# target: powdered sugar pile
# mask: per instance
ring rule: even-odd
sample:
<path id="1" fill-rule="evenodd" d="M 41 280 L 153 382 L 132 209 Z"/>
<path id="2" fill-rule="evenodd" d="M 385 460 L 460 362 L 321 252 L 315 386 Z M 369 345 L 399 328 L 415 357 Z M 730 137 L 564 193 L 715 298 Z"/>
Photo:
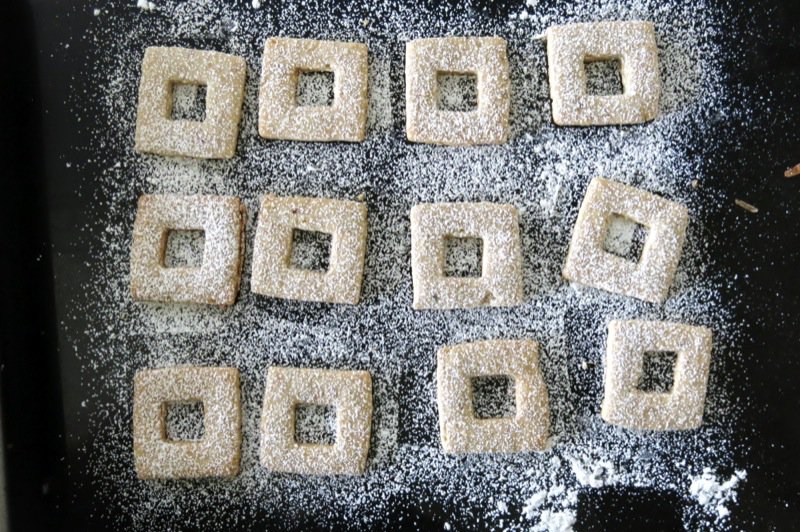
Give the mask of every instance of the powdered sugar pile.
<path id="1" fill-rule="evenodd" d="M 705 510 L 712 514 L 716 514 L 718 520 L 724 520 L 730 513 L 728 506 L 737 501 L 737 488 L 740 482 L 744 481 L 747 476 L 746 471 L 738 470 L 726 481 L 719 479 L 711 468 L 705 468 L 702 474 L 692 477 L 689 492 Z"/>
<path id="2" fill-rule="evenodd" d="M 87 177 L 81 191 L 95 205 L 82 234 L 93 251 L 92 283 L 84 288 L 65 327 L 83 371 L 79 400 L 69 411 L 95 435 L 91 442 L 75 432 L 67 435 L 83 467 L 72 474 L 93 496 L 94 517 L 128 529 L 228 528 L 291 520 L 295 527 L 366 528 L 413 522 L 417 511 L 453 528 L 568 530 L 579 520 L 578 494 L 616 487 L 651 488 L 681 494 L 683 521 L 704 528 L 724 528 L 735 485 L 720 491 L 694 484 L 686 472 L 736 470 L 731 432 L 738 413 L 734 385 L 715 367 L 736 363 L 739 329 L 723 296 L 729 277 L 714 264 L 704 220 L 725 199 L 704 186 L 704 172 L 713 152 L 717 125 L 734 107 L 724 88 L 724 53 L 716 38 L 727 16 L 712 5 L 666 0 L 564 2 L 530 1 L 509 12 L 489 13 L 469 5 L 428 7 L 390 3 L 251 5 L 234 5 L 222 0 L 163 0 L 146 16 L 130 8 L 114 17 L 95 17 L 86 38 L 96 44 L 85 70 L 94 92 L 73 105 L 77 117 L 97 117 L 96 145 L 84 147 L 85 160 L 76 164 Z M 246 253 L 239 301 L 229 309 L 132 303 L 129 294 L 129 248 L 136 201 L 141 193 L 234 194 L 247 205 Z M 439 443 L 434 378 L 436 350 L 444 345 L 490 338 L 537 339 L 552 411 L 552 448 L 542 454 L 445 456 Z M 187 364 L 236 366 L 241 372 L 243 416 L 242 471 L 234 480 L 144 482 L 134 476 L 131 447 L 132 378 L 140 368 Z M 670 299 L 662 306 L 563 283 L 560 273 L 579 204 L 591 177 L 617 179 L 687 205 L 692 220 Z M 258 418 L 267 369 L 271 365 L 369 370 L 373 378 L 374 418 L 366 475 L 358 477 L 313 477 L 272 474 L 257 464 Z M 525 304 L 510 308 L 445 311 L 412 311 L 409 211 L 417 202 L 488 201 L 514 204 L 520 212 Z M 662 76 L 662 117 L 641 127 L 558 128 L 551 123 L 545 46 L 534 38 L 553 24 L 610 19 L 646 19 L 655 22 Z M 362 301 L 358 306 L 312 304 L 266 298 L 250 292 L 254 228 L 260 199 L 266 193 L 366 200 L 369 213 L 369 233 Z M 636 433 L 604 424 L 598 414 L 602 391 L 602 364 L 608 320 L 632 318 L 674 320 L 713 328 L 715 343 L 704 427 L 685 433 Z M 403 51 L 407 39 L 443 35 L 498 35 L 507 39 L 512 84 L 511 132 L 508 144 L 476 148 L 445 148 L 404 142 Z M 137 155 L 132 150 L 139 69 L 145 46 L 174 45 L 217 50 L 246 58 L 248 77 L 237 155 L 231 160 L 205 161 Z M 257 91 L 263 40 L 268 36 L 297 36 L 368 43 L 370 55 L 368 131 L 363 143 L 333 144 L 266 141 L 257 135 Z M 744 121 L 749 110 L 736 109 Z"/>
<path id="3" fill-rule="evenodd" d="M 152 11 L 156 9 L 156 4 L 153 2 L 146 0 L 137 0 L 136 6 L 140 9 L 148 11 Z"/>

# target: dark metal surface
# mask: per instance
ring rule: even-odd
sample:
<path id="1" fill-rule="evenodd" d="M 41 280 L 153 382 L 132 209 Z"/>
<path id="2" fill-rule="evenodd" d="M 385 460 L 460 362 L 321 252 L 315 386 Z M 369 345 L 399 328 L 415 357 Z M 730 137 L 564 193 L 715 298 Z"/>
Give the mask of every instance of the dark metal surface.
<path id="1" fill-rule="evenodd" d="M 65 102 L 66 90 L 81 90 L 81 80 L 74 77 L 84 68 L 90 42 L 75 39 L 69 53 L 52 54 L 68 37 L 87 31 L 92 9 L 73 10 L 75 2 L 52 0 L 4 1 L 0 7 L 0 143 L 1 163 L 0 285 L 3 294 L 0 318 L 0 375 L 8 500 L 12 531 L 103 529 L 105 525 L 90 520 L 92 492 L 84 491 L 73 497 L 83 466 L 76 441 L 64 437 L 65 432 L 82 432 L 87 428 L 70 426 L 78 396 L 79 368 L 60 325 L 78 288 L 90 278 L 85 262 L 92 259 L 87 240 L 76 240 L 75 231 L 83 225 L 87 197 L 76 194 L 78 183 L 85 177 L 65 167 L 65 161 L 80 157 L 80 148 L 97 140 L 83 136 Z M 732 508 L 732 528 L 752 530 L 794 530 L 800 522 L 800 422 L 800 178 L 785 179 L 782 170 L 800 161 L 800 2 L 765 0 L 753 7 L 735 1 L 728 8 L 750 13 L 720 37 L 739 57 L 729 65 L 732 78 L 730 91 L 744 108 L 757 110 L 721 123 L 718 132 L 724 148 L 715 155 L 716 170 L 706 183 L 730 196 L 730 205 L 720 206 L 707 229 L 717 235 L 711 252 L 725 268 L 741 272 L 743 277 L 726 296 L 748 328 L 742 351 L 747 361 L 731 368 L 741 384 L 737 394 L 743 404 L 738 461 L 748 464 L 748 478 L 739 491 L 739 503 Z M 583 494 L 578 508 L 578 530 L 669 530 L 680 526 L 680 516 L 673 510 L 679 503 L 660 494 L 606 489 Z M 447 512 L 408 500 L 396 500 L 397 515 L 387 519 L 387 528 L 440 528 Z M 732 206 L 735 197 L 744 197 L 760 209 L 754 216 Z M 299 518 L 295 523 L 272 523 L 281 527 L 313 527 Z M 505 16 L 504 6 L 493 6 L 500 16 Z"/>

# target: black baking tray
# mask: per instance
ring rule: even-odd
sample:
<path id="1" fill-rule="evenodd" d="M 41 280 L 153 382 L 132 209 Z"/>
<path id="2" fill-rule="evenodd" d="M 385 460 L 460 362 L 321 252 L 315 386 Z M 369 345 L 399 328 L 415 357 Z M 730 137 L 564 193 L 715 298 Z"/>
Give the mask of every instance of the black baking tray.
<path id="1" fill-rule="evenodd" d="M 77 290 L 90 280 L 85 263 L 92 259 L 87 241 L 78 237 L 91 196 L 76 193 L 81 176 L 65 170 L 65 161 L 82 156 L 74 148 L 97 141 L 76 127 L 65 100 L 65 89 L 82 85 L 75 77 L 81 70 L 92 42 L 74 39 L 70 53 L 54 53 L 69 37 L 88 31 L 92 9 L 74 10 L 74 2 L 55 0 L 5 0 L 0 7 L 0 145 L 2 152 L 0 278 L 3 299 L 0 320 L 0 374 L 6 493 L 10 531 L 109 529 L 110 525 L 91 517 L 92 487 L 76 492 L 85 471 L 74 441 L 64 435 L 86 431 L 86 427 L 65 426 L 64 406 L 76 404 L 80 371 L 62 323 Z M 800 521 L 800 299 L 800 178 L 784 179 L 783 169 L 800 161 L 800 3 L 795 1 L 729 2 L 726 8 L 746 13 L 721 38 L 741 53 L 730 58 L 730 91 L 746 109 L 768 93 L 773 103 L 764 111 L 722 123 L 717 133 L 723 140 L 719 163 L 705 181 L 732 200 L 711 215 L 708 230 L 717 235 L 710 248 L 718 268 L 747 274 L 724 295 L 747 330 L 741 348 L 744 361 L 729 368 L 743 409 L 735 432 L 737 460 L 750 465 L 748 479 L 740 488 L 729 526 L 736 530 L 798 530 Z M 671 530 L 680 528 L 679 502 L 661 493 L 607 488 L 580 495 L 576 530 Z M 419 501 L 410 495 L 395 501 L 396 515 L 387 516 L 387 529 L 441 529 L 450 509 Z M 256 526 L 261 529 L 314 529 L 302 516 L 273 516 Z M 505 18 L 514 5 L 477 2 L 478 7 Z M 754 216 L 732 207 L 733 198 L 743 196 L 760 209 Z M 130 0 L 102 6 L 109 9 L 130 9 Z"/>

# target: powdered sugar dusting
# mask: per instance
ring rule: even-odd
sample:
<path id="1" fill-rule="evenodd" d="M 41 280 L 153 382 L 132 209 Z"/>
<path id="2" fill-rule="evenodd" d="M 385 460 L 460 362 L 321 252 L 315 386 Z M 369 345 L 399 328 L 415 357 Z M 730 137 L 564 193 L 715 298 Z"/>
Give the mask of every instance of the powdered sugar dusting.
<path id="1" fill-rule="evenodd" d="M 740 470 L 730 433 L 738 412 L 733 383 L 712 364 L 704 426 L 685 433 L 641 433 L 610 426 L 599 419 L 607 323 L 613 319 L 663 319 L 710 327 L 716 335 L 712 360 L 735 363 L 740 330 L 722 293 L 728 281 L 707 250 L 712 235 L 703 226 L 714 206 L 730 202 L 702 184 L 721 120 L 735 112 L 744 121 L 751 110 L 735 108 L 724 87 L 723 51 L 716 38 L 727 15 L 711 4 L 662 0 L 563 2 L 530 1 L 493 16 L 468 4 L 434 7 L 390 3 L 251 5 L 215 0 L 161 0 L 152 12 L 129 8 L 115 16 L 91 17 L 94 55 L 86 60 L 94 107 L 74 106 L 82 124 L 100 123 L 96 144 L 84 148 L 86 159 L 72 164 L 89 176 L 80 192 L 94 201 L 83 237 L 93 251 L 92 276 L 64 326 L 82 368 L 82 387 L 67 410 L 89 425 L 92 436 L 66 434 L 88 473 L 83 490 L 97 495 L 89 504 L 96 519 L 134 530 L 202 527 L 225 530 L 270 519 L 297 519 L 296 527 L 367 528 L 411 520 L 422 510 L 453 529 L 482 528 L 569 530 L 580 518 L 579 495 L 619 487 L 646 487 L 678 493 L 683 497 L 682 519 L 696 528 L 722 529 L 736 498 L 719 497 L 710 513 L 692 492 L 688 472 Z M 550 450 L 536 454 L 445 456 L 440 448 L 435 401 L 435 353 L 440 346 L 490 338 L 528 338 L 537 340 L 552 412 Z M 239 196 L 247 207 L 246 250 L 239 300 L 227 309 L 133 303 L 129 295 L 129 252 L 136 200 L 142 193 L 213 194 Z M 138 481 L 134 474 L 131 447 L 131 381 L 137 370 L 180 364 L 232 366 L 241 371 L 243 418 L 241 473 L 232 480 Z M 688 206 L 690 221 L 683 255 L 668 300 L 662 306 L 563 283 L 560 273 L 581 199 L 591 178 L 599 175 L 632 185 Z M 367 370 L 372 374 L 374 403 L 372 433 L 366 473 L 357 477 L 310 477 L 270 473 L 258 463 L 258 422 L 267 369 L 271 365 Z M 525 302 L 519 307 L 444 311 L 412 311 L 409 211 L 414 204 L 455 201 L 508 203 L 519 209 Z M 261 198 L 267 194 L 365 200 L 370 216 L 362 302 L 355 306 L 303 303 L 266 298 L 250 292 L 254 227 Z M 535 38 L 554 24 L 613 19 L 654 22 L 662 79 L 661 116 L 637 127 L 561 128 L 552 125 L 544 44 Z M 144 48 L 157 45 L 201 48 L 243 56 L 249 68 L 237 154 L 230 160 L 203 161 L 134 154 L 132 147 L 140 66 Z M 444 35 L 497 35 L 507 40 L 512 94 L 508 144 L 475 148 L 446 148 L 405 143 L 403 49 L 407 40 Z M 270 36 L 291 36 L 367 43 L 370 87 L 366 141 L 334 144 L 264 141 L 257 133 L 258 83 L 264 40 Z"/>

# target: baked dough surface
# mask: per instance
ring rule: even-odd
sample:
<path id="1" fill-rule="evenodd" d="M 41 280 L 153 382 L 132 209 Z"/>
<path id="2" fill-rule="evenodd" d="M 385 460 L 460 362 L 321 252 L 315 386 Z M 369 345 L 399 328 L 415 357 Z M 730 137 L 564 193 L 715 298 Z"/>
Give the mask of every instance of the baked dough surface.
<path id="1" fill-rule="evenodd" d="M 411 210 L 411 236 L 412 270 L 414 298 L 413 305 L 415 309 L 439 309 L 470 308 L 486 306 L 512 306 L 521 304 L 523 300 L 521 247 L 517 209 L 511 205 L 487 203 L 439 203 L 415 205 Z M 445 252 L 446 238 L 480 238 L 483 244 L 481 277 L 451 277 L 445 275 Z"/>
<path id="2" fill-rule="evenodd" d="M 445 37 L 413 40 L 406 44 L 406 130 L 408 141 L 415 142 L 459 146 L 506 143 L 508 137 L 510 104 L 509 66 L 506 51 L 506 40 L 496 37 Z M 478 96 L 477 109 L 465 112 L 438 109 L 438 77 L 439 73 L 476 75 Z"/>
<path id="3" fill-rule="evenodd" d="M 254 293 L 278 298 L 334 303 L 357 304 L 360 298 L 367 238 L 367 209 L 364 203 L 345 200 L 299 197 L 281 197 L 266 195 L 262 201 L 254 243 L 251 288 Z M 291 267 L 293 229 L 332 234 L 327 271 L 314 271 Z"/>
<path id="4" fill-rule="evenodd" d="M 199 478 L 204 477 L 231 477 L 238 474 L 240 461 L 241 435 L 241 416 L 239 371 L 234 368 L 180 366 L 170 368 L 139 370 L 134 377 L 133 408 L 133 443 L 135 468 L 138 476 L 143 479 Z M 201 401 L 204 409 L 204 437 L 199 440 L 168 440 L 166 434 L 166 404 L 172 402 L 190 402 Z"/>
<path id="5" fill-rule="evenodd" d="M 550 419 L 548 394 L 539 366 L 538 344 L 531 340 L 487 340 L 444 347 L 439 350 L 437 357 L 437 402 L 439 413 L 441 443 L 445 453 L 512 453 L 545 450 L 549 435 Z M 473 408 L 472 377 L 506 375 L 514 378 L 516 415 L 512 418 L 500 418 L 482 419 L 476 417 Z"/>
<path id="6" fill-rule="evenodd" d="M 231 158 L 235 154 L 242 109 L 247 68 L 244 58 L 218 52 L 171 47 L 150 47 L 145 50 L 140 81 L 135 134 L 135 151 L 162 155 L 214 159 Z M 173 87 L 177 83 L 206 85 L 205 119 L 201 121 L 172 119 Z"/>
<path id="7" fill-rule="evenodd" d="M 702 424 L 712 347 L 712 331 L 707 328 L 667 322 L 632 320 L 620 321 L 610 321 L 605 361 L 604 388 L 601 415 L 604 421 L 630 429 L 666 431 L 694 429 Z M 674 370 L 673 386 L 669 392 L 648 392 L 636 388 L 643 373 L 644 356 L 646 352 L 673 352 L 677 354 Z"/>
<path id="8" fill-rule="evenodd" d="M 370 374 L 366 371 L 353 371 L 272 367 L 268 369 L 260 426 L 260 460 L 262 465 L 271 471 L 315 475 L 360 474 L 364 472 L 370 443 L 372 415 L 372 387 Z M 336 409 L 336 432 L 334 445 L 298 443 L 295 436 L 296 407 L 300 404 L 330 405 Z"/>
<path id="9" fill-rule="evenodd" d="M 362 141 L 365 137 L 368 103 L 368 52 L 366 44 L 291 38 L 268 38 L 264 46 L 259 101 L 258 130 L 263 138 L 305 141 Z M 303 72 L 331 71 L 334 76 L 334 98 L 331 106 L 298 106 L 296 95 L 299 75 Z"/>
<path id="10" fill-rule="evenodd" d="M 590 183 L 578 214 L 567 256 L 562 272 L 564 278 L 573 282 L 656 303 L 662 302 L 666 299 L 680 259 L 688 223 L 688 211 L 684 206 L 639 189 L 602 178 L 596 178 Z M 604 246 L 610 223 L 614 215 L 624 217 L 647 228 L 647 236 L 638 262 L 631 261 L 605 250 Z"/>
<path id="11" fill-rule="evenodd" d="M 556 124 L 568 126 L 596 126 L 620 124 L 637 124 L 652 120 L 659 115 L 661 89 L 658 54 L 653 23 L 644 21 L 605 21 L 603 22 L 570 24 L 550 27 L 546 33 L 549 80 L 553 119 Z M 591 95 L 587 93 L 585 61 L 620 60 L 622 83 L 625 91 L 620 95 Z"/>
<path id="12" fill-rule="evenodd" d="M 131 287 L 132 299 L 142 301 L 200 303 L 228 306 L 235 302 L 239 288 L 243 255 L 244 215 L 244 206 L 239 198 L 224 196 L 196 195 L 186 196 L 167 194 L 163 195 L 144 195 L 139 198 L 133 230 L 130 263 Z M 164 263 L 167 236 L 169 230 L 203 230 L 205 234 L 204 254 L 202 264 L 197 267 L 166 267 Z"/>

